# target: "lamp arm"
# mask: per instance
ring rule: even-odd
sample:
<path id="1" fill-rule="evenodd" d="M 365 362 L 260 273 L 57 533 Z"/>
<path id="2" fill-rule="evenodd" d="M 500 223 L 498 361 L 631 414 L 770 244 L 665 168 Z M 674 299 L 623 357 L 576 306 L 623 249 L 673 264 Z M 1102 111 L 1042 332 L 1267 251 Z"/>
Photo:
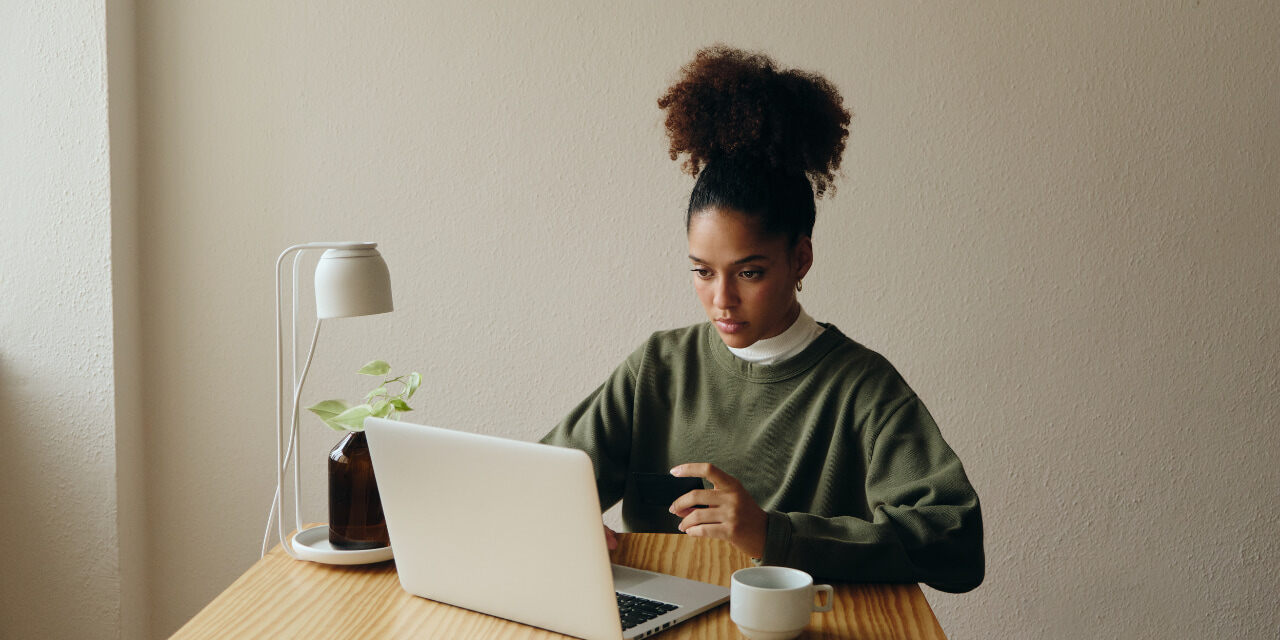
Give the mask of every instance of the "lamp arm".
<path id="1" fill-rule="evenodd" d="M 297 354 L 298 348 L 297 342 L 299 298 L 299 270 L 303 251 L 295 253 L 292 260 L 291 311 L 291 325 L 289 349 L 291 392 L 294 398 L 290 422 L 290 440 L 293 444 L 292 462 L 294 469 L 294 487 L 295 531 L 301 531 L 303 526 L 301 512 L 299 451 L 301 447 L 299 426 L 297 417 L 300 391 L 302 384 L 298 372 Z M 309 367 L 310 361 L 315 345 L 315 337 L 318 337 L 320 319 L 317 318 L 312 344 L 308 353 L 306 366 Z M 288 456 L 288 446 L 284 455 Z"/>
<path id="2" fill-rule="evenodd" d="M 276 401 L 275 405 L 276 417 L 276 442 L 277 446 L 275 470 L 278 482 L 271 512 L 268 518 L 267 528 L 270 532 L 272 516 L 276 518 L 280 531 L 279 542 L 286 552 L 295 559 L 299 558 L 284 535 L 281 510 L 283 499 L 283 482 L 289 454 L 285 447 L 283 407 L 284 393 L 282 380 L 284 364 L 282 313 L 281 268 L 284 260 L 288 255 L 311 248 L 309 243 L 287 247 L 279 256 L 275 265 L 275 294 L 276 356 Z M 288 446 L 292 450 L 292 437 Z"/>

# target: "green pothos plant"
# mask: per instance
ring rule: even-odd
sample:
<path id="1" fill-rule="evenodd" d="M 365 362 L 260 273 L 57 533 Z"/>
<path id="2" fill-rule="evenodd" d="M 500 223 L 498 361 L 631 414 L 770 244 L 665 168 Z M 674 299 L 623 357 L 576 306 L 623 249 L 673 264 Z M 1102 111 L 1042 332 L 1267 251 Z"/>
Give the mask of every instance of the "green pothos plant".
<path id="1" fill-rule="evenodd" d="M 351 406 L 341 400 L 325 400 L 307 408 L 331 428 L 338 431 L 363 431 L 365 418 L 374 417 L 394 419 L 401 413 L 413 410 L 407 403 L 421 384 L 421 375 L 417 372 L 388 378 L 391 368 L 386 361 L 374 360 L 361 367 L 357 374 L 383 378 L 382 382 L 364 397 L 364 402 Z"/>

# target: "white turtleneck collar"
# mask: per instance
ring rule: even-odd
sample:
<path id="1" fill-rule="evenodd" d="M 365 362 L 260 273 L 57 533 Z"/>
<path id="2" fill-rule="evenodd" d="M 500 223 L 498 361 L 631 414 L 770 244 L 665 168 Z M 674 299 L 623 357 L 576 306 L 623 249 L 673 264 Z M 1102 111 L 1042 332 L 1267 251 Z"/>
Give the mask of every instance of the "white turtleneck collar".
<path id="1" fill-rule="evenodd" d="M 744 348 L 727 347 L 736 357 L 756 365 L 770 365 L 782 362 L 800 353 L 812 343 L 825 329 L 820 325 L 801 308 L 799 315 L 795 321 L 787 330 L 775 337 L 759 340 Z"/>

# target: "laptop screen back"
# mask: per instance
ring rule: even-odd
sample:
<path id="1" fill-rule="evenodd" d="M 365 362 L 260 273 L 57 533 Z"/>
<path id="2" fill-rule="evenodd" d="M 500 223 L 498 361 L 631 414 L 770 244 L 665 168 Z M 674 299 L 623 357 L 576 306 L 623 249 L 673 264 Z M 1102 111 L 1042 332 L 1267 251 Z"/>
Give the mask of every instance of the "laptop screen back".
<path id="1" fill-rule="evenodd" d="M 430 599 L 582 638 L 621 638 L 621 630 L 591 463 L 585 452 L 386 420 L 369 418 L 365 426 L 401 585 L 406 591 Z"/>

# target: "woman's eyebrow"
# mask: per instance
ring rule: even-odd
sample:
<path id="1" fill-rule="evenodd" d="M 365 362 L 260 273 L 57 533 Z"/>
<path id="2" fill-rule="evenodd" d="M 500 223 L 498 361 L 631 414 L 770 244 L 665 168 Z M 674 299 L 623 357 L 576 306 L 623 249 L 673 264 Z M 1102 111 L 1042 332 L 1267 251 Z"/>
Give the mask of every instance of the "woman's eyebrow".
<path id="1" fill-rule="evenodd" d="M 750 262 L 759 261 L 767 262 L 769 260 L 767 256 L 757 254 L 753 254 L 735 261 L 731 264 L 738 265 Z M 691 254 L 687 257 L 692 261 L 706 264 L 708 262 Z"/>

